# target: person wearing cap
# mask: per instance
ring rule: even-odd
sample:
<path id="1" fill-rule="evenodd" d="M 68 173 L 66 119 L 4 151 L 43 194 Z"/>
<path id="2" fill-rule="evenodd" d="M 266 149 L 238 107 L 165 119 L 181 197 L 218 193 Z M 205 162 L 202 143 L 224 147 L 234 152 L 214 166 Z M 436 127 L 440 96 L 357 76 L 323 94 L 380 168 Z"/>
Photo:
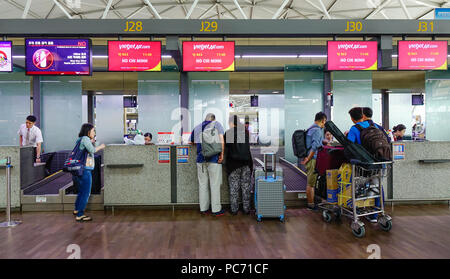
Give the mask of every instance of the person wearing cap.
<path id="1" fill-rule="evenodd" d="M 34 146 L 34 158 L 37 164 L 41 162 L 40 158 L 42 147 L 43 139 L 41 130 L 35 125 L 37 119 L 34 115 L 29 115 L 26 119 L 26 123 L 21 125 L 18 131 L 20 142 L 20 147 L 27 146 Z"/>

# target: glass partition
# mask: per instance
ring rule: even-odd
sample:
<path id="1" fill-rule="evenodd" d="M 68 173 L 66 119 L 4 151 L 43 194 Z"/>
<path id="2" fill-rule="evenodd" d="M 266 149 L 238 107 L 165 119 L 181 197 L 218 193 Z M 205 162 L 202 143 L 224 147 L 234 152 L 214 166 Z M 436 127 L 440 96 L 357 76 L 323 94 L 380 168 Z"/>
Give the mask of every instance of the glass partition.
<path id="1" fill-rule="evenodd" d="M 284 96 L 280 94 L 276 94 L 270 95 L 266 94 L 262 94 L 258 96 L 259 108 L 258 112 L 259 118 L 259 139 L 260 143 L 264 145 L 268 144 L 279 147 L 284 145 L 284 126 L 285 122 L 284 107 Z"/>
<path id="2" fill-rule="evenodd" d="M 357 106 L 362 107 L 372 107 L 372 73 L 364 71 L 356 72 L 333 72 L 332 78 L 333 94 L 333 110 L 332 119 L 339 129 L 343 132 L 350 129 L 353 123 L 348 112 L 350 109 Z"/>
<path id="3" fill-rule="evenodd" d="M 189 73 L 189 101 L 190 127 L 189 131 L 192 131 L 192 129 L 203 121 L 208 113 L 214 113 L 217 121 L 218 121 L 223 125 L 224 129 L 228 129 L 229 103 L 229 73 Z"/>
<path id="4" fill-rule="evenodd" d="M 77 77 L 63 77 L 43 76 L 41 80 L 41 127 L 44 143 L 44 152 L 50 152 L 73 149 L 76 140 L 82 123 L 82 85 L 81 78 Z"/>
<path id="5" fill-rule="evenodd" d="M 96 110 L 95 108 L 96 117 L 95 124 L 96 128 L 97 142 L 100 144 L 117 144 L 124 143 L 124 116 L 123 99 L 123 95 L 96 95 Z"/>
<path id="6" fill-rule="evenodd" d="M 315 70 L 303 71 L 295 71 L 291 72 L 285 71 L 284 91 L 285 119 L 285 155 L 286 159 L 294 163 L 297 163 L 297 158 L 294 156 L 292 146 L 292 136 L 295 130 L 308 128 L 314 123 L 314 117 L 316 113 L 323 110 L 323 71 Z"/>
<path id="7" fill-rule="evenodd" d="M 180 135 L 180 114 L 179 73 L 138 73 L 138 123 L 137 128 L 143 131 L 144 133 L 149 132 L 153 135 L 152 141 L 156 143 L 158 132 L 174 132 L 174 134 Z"/>
<path id="8" fill-rule="evenodd" d="M 0 130 L 2 131 L 0 134 L 0 145 L 19 145 L 19 138 L 17 133 L 21 124 L 24 124 L 26 118 L 30 113 L 30 104 L 31 106 L 30 97 L 30 77 L 26 76 L 24 72 L 16 72 L 12 73 L 0 73 Z"/>
<path id="9" fill-rule="evenodd" d="M 441 71 L 426 72 L 426 123 L 423 119 L 416 120 L 416 122 L 421 121 L 426 130 L 426 139 L 433 141 L 450 141 L 450 71 L 441 72 Z"/>

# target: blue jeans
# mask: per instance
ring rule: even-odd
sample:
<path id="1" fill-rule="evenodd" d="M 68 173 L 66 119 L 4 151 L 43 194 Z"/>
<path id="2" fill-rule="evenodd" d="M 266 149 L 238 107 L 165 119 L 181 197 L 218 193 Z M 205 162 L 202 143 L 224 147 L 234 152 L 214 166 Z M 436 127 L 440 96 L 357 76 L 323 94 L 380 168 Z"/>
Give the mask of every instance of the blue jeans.
<path id="1" fill-rule="evenodd" d="M 87 205 L 90 196 L 92 184 L 92 177 L 91 170 L 84 170 L 83 175 L 81 176 L 73 176 L 73 181 L 76 188 L 77 186 L 78 193 L 77 198 L 75 204 L 75 211 L 78 211 L 77 217 L 83 216 L 84 215 L 84 211 Z"/>

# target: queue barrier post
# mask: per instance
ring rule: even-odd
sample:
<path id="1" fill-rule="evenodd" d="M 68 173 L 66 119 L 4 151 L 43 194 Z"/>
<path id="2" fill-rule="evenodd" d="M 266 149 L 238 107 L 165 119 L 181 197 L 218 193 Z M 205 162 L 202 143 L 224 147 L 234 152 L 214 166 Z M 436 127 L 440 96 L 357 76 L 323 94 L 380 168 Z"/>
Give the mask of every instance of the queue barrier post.
<path id="1" fill-rule="evenodd" d="M 6 218 L 7 218 L 6 222 L 0 223 L 0 228 L 5 228 L 14 227 L 22 223 L 20 222 L 22 221 L 11 221 L 11 166 L 11 157 L 7 157 L 6 160 L 6 197 L 7 201 L 6 208 Z"/>

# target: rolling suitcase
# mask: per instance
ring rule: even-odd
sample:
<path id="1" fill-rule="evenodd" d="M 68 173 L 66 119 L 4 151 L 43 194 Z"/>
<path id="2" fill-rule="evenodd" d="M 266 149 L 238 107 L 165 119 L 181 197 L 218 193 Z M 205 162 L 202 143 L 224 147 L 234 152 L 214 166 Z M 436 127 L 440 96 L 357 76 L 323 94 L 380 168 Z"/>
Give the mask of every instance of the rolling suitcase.
<path id="1" fill-rule="evenodd" d="M 340 146 L 323 146 L 318 152 L 316 162 L 316 170 L 319 176 L 317 182 L 315 186 L 315 195 L 320 197 L 323 199 L 327 199 L 326 171 L 330 169 L 339 169 L 343 162 L 347 162 L 344 152 L 344 148 Z"/>
<path id="2" fill-rule="evenodd" d="M 260 222 L 262 218 L 279 218 L 281 222 L 285 223 L 285 211 L 286 209 L 284 201 L 285 192 L 286 188 L 285 188 L 282 169 L 276 167 L 276 154 L 269 153 L 271 154 L 264 154 L 264 170 L 258 169 L 255 170 L 255 205 L 257 221 Z M 272 156 L 272 163 L 270 167 L 268 165 L 268 157 Z"/>

